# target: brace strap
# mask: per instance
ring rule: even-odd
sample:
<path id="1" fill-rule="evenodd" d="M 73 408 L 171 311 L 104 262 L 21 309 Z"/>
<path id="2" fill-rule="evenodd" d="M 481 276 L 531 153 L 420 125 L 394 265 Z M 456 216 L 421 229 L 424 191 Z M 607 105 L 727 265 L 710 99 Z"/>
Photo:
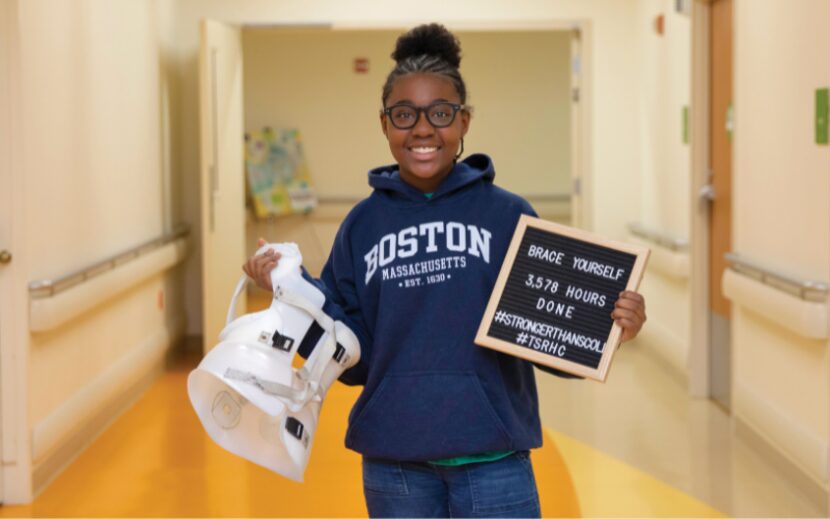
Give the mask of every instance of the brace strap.
<path id="1" fill-rule="evenodd" d="M 309 381 L 315 388 L 319 387 L 323 372 L 329 360 L 335 355 L 337 348 L 334 323 L 333 319 L 315 305 L 311 304 L 307 299 L 283 287 L 284 286 L 275 287 L 275 297 L 281 301 L 304 310 L 314 319 L 327 334 L 326 338 L 322 346 L 322 351 L 316 354 L 312 354 L 302 367 L 298 371 L 299 379 Z"/>
<path id="2" fill-rule="evenodd" d="M 230 380 L 234 380 L 251 384 L 257 387 L 267 394 L 296 401 L 302 393 L 296 389 L 277 382 L 267 380 L 257 376 L 252 373 L 232 368 L 227 368 L 224 377 Z"/>

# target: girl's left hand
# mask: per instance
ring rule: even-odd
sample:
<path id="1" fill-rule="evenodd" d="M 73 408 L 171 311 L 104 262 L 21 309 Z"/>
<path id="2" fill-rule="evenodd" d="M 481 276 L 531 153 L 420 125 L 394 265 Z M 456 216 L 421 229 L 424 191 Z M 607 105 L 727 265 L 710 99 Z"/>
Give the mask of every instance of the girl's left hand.
<path id="1" fill-rule="evenodd" d="M 647 319 L 645 311 L 645 302 L 643 296 L 637 292 L 629 291 L 623 291 L 615 304 L 615 307 L 611 314 L 612 318 L 622 329 L 621 343 L 633 339 L 638 333 Z"/>

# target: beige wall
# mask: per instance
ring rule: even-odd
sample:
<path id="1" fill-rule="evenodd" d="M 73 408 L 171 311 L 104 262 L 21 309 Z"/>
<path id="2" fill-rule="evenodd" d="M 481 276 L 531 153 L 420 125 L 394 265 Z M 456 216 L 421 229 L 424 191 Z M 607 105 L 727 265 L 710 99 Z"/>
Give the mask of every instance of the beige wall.
<path id="1" fill-rule="evenodd" d="M 826 20 L 830 19 L 830 3 L 823 0 L 802 0 L 794 3 L 772 0 L 736 1 L 734 23 L 735 50 L 734 89 L 735 131 L 733 143 L 733 249 L 745 257 L 800 278 L 827 282 L 830 276 L 830 148 L 814 144 L 814 89 L 830 86 L 830 67 L 826 66 L 830 48 L 830 34 L 826 29 Z M 824 486 L 828 483 L 828 442 L 830 438 L 830 357 L 827 340 L 808 340 L 765 320 L 748 307 L 733 306 L 733 411 Z"/>
<path id="2" fill-rule="evenodd" d="M 365 180 L 368 169 L 391 162 L 378 121 L 380 91 L 390 59 L 388 55 L 397 35 L 391 32 L 337 31 L 322 29 L 295 30 L 247 29 L 243 31 L 245 122 L 246 131 L 258 130 L 265 126 L 298 128 L 301 132 L 304 149 L 316 190 L 321 197 L 363 198 L 371 192 Z M 355 74 L 352 70 L 352 62 L 357 56 L 370 59 L 370 71 L 366 74 Z"/>
<path id="3" fill-rule="evenodd" d="M 570 130 L 571 123 L 570 56 L 570 31 L 509 32 L 476 32 L 458 31 L 465 58 L 461 67 L 468 87 L 470 103 L 475 107 L 475 116 L 467 139 L 469 152 L 481 151 L 492 155 L 497 172 L 496 183 L 507 189 L 531 198 L 540 195 L 569 195 L 571 191 Z"/>
<path id="4" fill-rule="evenodd" d="M 341 28 L 406 28 L 425 21 L 440 21 L 455 30 L 474 30 L 484 28 L 514 29 L 518 27 L 568 28 L 579 21 L 586 28 L 584 74 L 592 86 L 583 92 L 583 99 L 593 100 L 584 107 L 590 130 L 585 143 L 592 150 L 585 165 L 591 178 L 585 183 L 586 196 L 592 200 L 589 217 L 594 229 L 613 237 L 624 237 L 626 223 L 637 215 L 640 199 L 640 178 L 638 174 L 639 139 L 633 125 L 637 115 L 638 87 L 636 76 L 635 25 L 636 12 L 631 3 L 615 0 L 530 0 L 518 3 L 467 0 L 449 3 L 432 0 L 418 3 L 369 0 L 342 2 L 327 0 L 312 4 L 294 0 L 266 2 L 247 0 L 228 2 L 220 0 L 178 0 L 177 7 L 178 58 L 182 66 L 180 118 L 182 186 L 196 186 L 198 179 L 198 128 L 197 79 L 198 20 L 203 17 L 239 24 L 277 25 L 328 23 Z M 198 296 L 200 259 L 194 255 L 187 265 L 187 310 L 190 333 L 199 333 L 201 328 Z M 199 220 L 197 198 L 183 187 L 184 218 L 193 224 Z"/>
<path id="5" fill-rule="evenodd" d="M 33 232 L 29 243 L 32 279 L 55 277 L 157 236 L 162 230 L 158 169 L 161 163 L 159 128 L 159 71 L 155 21 L 146 1 L 128 1 L 116 9 L 109 1 L 85 2 L 84 8 L 73 2 L 38 2 L 20 2 L 23 64 L 24 100 L 29 108 L 24 118 L 24 153 L 31 175 L 27 175 L 27 225 Z"/>
<path id="6" fill-rule="evenodd" d="M 675 12 L 673 0 L 639 0 L 637 24 L 640 93 L 637 123 L 640 139 L 640 170 L 642 190 L 640 213 L 637 222 L 666 236 L 688 241 L 690 234 L 690 192 L 691 177 L 689 144 L 684 144 L 682 130 L 682 107 L 690 105 L 691 67 L 691 17 Z M 687 375 L 687 361 L 690 339 L 690 295 L 688 273 L 683 276 L 664 270 L 655 254 L 647 269 L 641 289 L 648 302 L 649 321 L 641 340 L 680 373 Z M 664 34 L 655 32 L 654 23 L 658 15 L 664 15 Z M 666 253 L 677 256 L 676 252 L 666 249 Z M 678 254 L 688 257 L 688 249 Z M 649 243 L 653 249 L 661 246 Z"/>
<path id="7" fill-rule="evenodd" d="M 161 63 L 164 36 L 171 33 L 171 11 L 164 5 L 143 0 L 62 2 L 29 0 L 15 2 L 16 56 L 20 68 L 16 79 L 21 94 L 16 98 L 19 148 L 15 172 L 21 186 L 16 195 L 22 202 L 13 223 L 20 247 L 15 272 L 15 305 L 28 308 L 27 282 L 60 277 L 162 235 L 171 205 L 169 179 L 180 174 L 173 170 L 170 142 L 164 142 L 163 87 L 170 79 Z M 22 340 L 2 345 L 5 359 L 12 349 L 29 363 L 17 387 L 4 387 L 4 399 L 10 392 L 26 406 L 18 415 L 27 424 L 12 437 L 4 434 L 4 444 L 31 444 L 33 449 L 14 453 L 15 460 L 4 455 L 5 475 L 17 481 L 6 502 L 25 500 L 35 486 L 43 483 L 96 434 L 96 414 L 103 409 L 116 414 L 135 383 L 163 361 L 163 352 L 184 329 L 181 274 L 171 270 L 159 272 L 80 317 L 47 332 L 26 335 Z M 143 360 L 145 373 L 132 373 L 113 382 L 106 400 L 88 394 L 92 382 L 103 379 L 129 355 Z M 53 429 L 48 450 L 38 451 L 37 433 L 50 420 L 65 423 L 68 427 Z M 68 410 L 75 401 L 89 412 L 74 416 Z M 158 306 L 160 292 L 165 298 L 164 309 Z"/>
<path id="8" fill-rule="evenodd" d="M 682 142 L 682 108 L 690 103 L 691 48 L 690 17 L 674 12 L 674 0 L 640 0 L 637 29 L 641 52 L 640 98 L 641 164 L 640 172 L 643 178 L 642 223 L 687 240 L 689 231 L 689 202 L 690 164 L 689 145 Z M 658 35 L 653 26 L 655 17 L 660 14 L 664 15 L 664 35 Z"/>
<path id="9" fill-rule="evenodd" d="M 296 127 L 302 131 L 305 151 L 320 197 L 363 197 L 369 193 L 365 174 L 370 168 L 393 162 L 378 122 L 381 88 L 394 63 L 389 57 L 400 31 L 358 31 L 246 29 L 244 33 L 246 130 L 256 130 L 266 126 Z M 570 156 L 569 33 L 564 31 L 506 32 L 457 32 L 463 49 L 462 72 L 468 87 L 468 103 L 475 107 L 471 128 L 465 140 L 465 153 L 486 152 L 493 157 L 497 172 L 496 183 L 513 191 L 531 195 L 570 194 Z M 368 74 L 354 74 L 351 63 L 359 56 L 371 60 Z"/>

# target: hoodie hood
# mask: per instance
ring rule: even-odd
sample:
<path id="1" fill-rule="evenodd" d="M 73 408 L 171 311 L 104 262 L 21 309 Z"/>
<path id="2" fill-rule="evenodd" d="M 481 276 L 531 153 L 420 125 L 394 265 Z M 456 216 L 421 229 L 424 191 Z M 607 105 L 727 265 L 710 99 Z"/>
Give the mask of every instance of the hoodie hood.
<path id="1" fill-rule="evenodd" d="M 480 180 L 492 183 L 495 176 L 495 171 L 490 157 L 483 154 L 474 154 L 469 156 L 462 161 L 457 163 L 436 190 L 431 199 L 432 200 L 448 195 Z M 398 164 L 394 164 L 373 169 L 368 172 L 369 185 L 379 192 L 386 192 L 392 196 L 400 196 L 415 202 L 426 203 L 427 199 L 422 192 L 403 181 L 400 176 Z"/>

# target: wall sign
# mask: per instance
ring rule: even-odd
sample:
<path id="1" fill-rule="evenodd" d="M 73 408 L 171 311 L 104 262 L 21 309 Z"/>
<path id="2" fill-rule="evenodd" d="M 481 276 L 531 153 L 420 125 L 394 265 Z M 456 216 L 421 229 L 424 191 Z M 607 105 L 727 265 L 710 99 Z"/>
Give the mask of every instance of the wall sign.
<path id="1" fill-rule="evenodd" d="M 476 337 L 476 344 L 585 377 L 604 381 L 621 335 L 621 328 L 609 317 L 622 290 L 637 290 L 650 252 L 646 247 L 611 241 L 581 230 L 523 215 L 516 229 Z"/>
<path id="2" fill-rule="evenodd" d="M 355 73 L 359 73 L 364 74 L 369 72 L 369 58 L 354 58 L 353 67 Z"/>

